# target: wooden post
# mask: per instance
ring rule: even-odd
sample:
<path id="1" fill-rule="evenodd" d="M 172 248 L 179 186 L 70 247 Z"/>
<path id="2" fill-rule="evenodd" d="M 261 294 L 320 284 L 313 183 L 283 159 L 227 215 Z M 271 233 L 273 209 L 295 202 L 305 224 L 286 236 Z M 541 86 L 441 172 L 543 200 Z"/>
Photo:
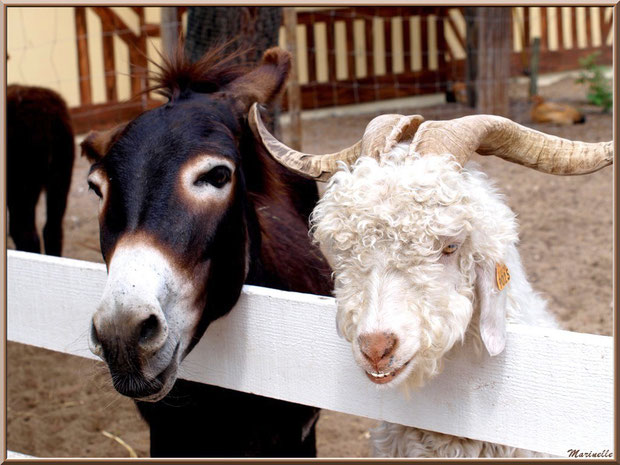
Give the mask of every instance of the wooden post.
<path id="1" fill-rule="evenodd" d="M 131 66 L 131 92 L 132 96 L 138 95 L 148 86 L 147 79 L 148 72 L 147 49 L 147 37 L 145 29 L 145 15 L 144 8 L 140 7 L 135 10 L 139 18 L 140 32 L 136 40 L 138 47 L 129 45 Z M 145 93 L 141 95 L 141 101 L 145 110 L 147 103 L 147 95 Z"/>
<path id="2" fill-rule="evenodd" d="M 386 74 L 389 75 L 394 74 L 393 65 L 393 56 L 394 44 L 392 44 L 392 23 L 391 18 L 382 18 L 383 27 L 384 31 L 385 69 Z"/>
<path id="3" fill-rule="evenodd" d="M 80 105 L 87 105 L 92 103 L 91 88 L 91 82 L 89 56 L 87 36 L 86 7 L 75 7 L 74 13 L 75 17 L 77 47 L 78 65 L 80 100 Z"/>
<path id="4" fill-rule="evenodd" d="M 548 29 L 547 22 L 548 8 L 543 6 L 544 7 L 540 7 L 540 21 L 541 25 L 540 50 L 545 50 L 545 51 L 549 49 L 549 44 Z"/>
<path id="5" fill-rule="evenodd" d="M 169 56 L 173 56 L 177 46 L 179 34 L 177 25 L 178 21 L 177 7 L 161 7 L 161 36 L 164 55 Z"/>
<path id="6" fill-rule="evenodd" d="M 447 73 L 446 53 L 449 47 L 448 47 L 445 35 L 446 22 L 446 18 L 448 15 L 448 8 L 437 8 L 436 19 L 437 57 L 437 62 L 438 70 L 442 73 Z"/>
<path id="7" fill-rule="evenodd" d="M 571 32 L 572 50 L 578 50 L 578 39 L 577 32 L 578 24 L 577 17 L 576 13 L 577 7 L 571 7 L 570 24 L 571 28 Z"/>
<path id="8" fill-rule="evenodd" d="M 563 12 L 563 8 L 558 6 L 559 7 L 555 7 L 557 24 L 557 30 L 558 50 L 564 50 L 566 49 L 564 41 L 564 36 L 563 31 L 564 27 Z"/>
<path id="9" fill-rule="evenodd" d="M 477 111 L 481 113 L 508 116 L 509 107 L 508 88 L 508 83 L 510 75 L 510 62 L 512 33 L 511 28 L 511 7 L 478 7 L 476 16 L 478 29 L 477 48 L 477 78 L 476 82 L 477 104 Z"/>
<path id="10" fill-rule="evenodd" d="M 410 73 L 413 67 L 412 65 L 411 44 L 411 31 L 410 16 L 401 14 L 402 21 L 403 41 L 404 68 L 404 73 Z"/>
<path id="11" fill-rule="evenodd" d="M 368 17 L 364 18 L 365 45 L 366 55 L 366 77 L 370 78 L 375 76 L 374 57 L 374 39 L 373 20 L 373 16 Z"/>
<path id="12" fill-rule="evenodd" d="M 541 39 L 537 37 L 533 39 L 531 51 L 530 64 L 530 86 L 529 93 L 530 97 L 538 93 L 537 89 L 538 69 L 539 65 L 540 49 Z"/>
<path id="13" fill-rule="evenodd" d="M 471 107 L 476 107 L 477 103 L 476 86 L 478 68 L 477 61 L 478 55 L 477 44 L 478 32 L 476 7 L 464 7 L 464 13 L 466 25 L 465 46 L 466 57 L 465 78 L 467 97 L 467 104 Z"/>
<path id="14" fill-rule="evenodd" d="M 116 80 L 115 58 L 114 49 L 114 37 L 115 29 L 113 23 L 102 20 L 102 28 L 103 34 L 102 38 L 103 48 L 103 58 L 105 78 L 106 100 L 109 102 L 114 102 L 118 101 L 117 95 Z"/>
<path id="15" fill-rule="evenodd" d="M 302 144 L 301 109 L 301 94 L 297 66 L 297 19 L 296 12 L 294 7 L 287 7 L 283 9 L 283 20 L 286 32 L 286 45 L 293 58 L 291 69 L 289 74 L 289 78 L 287 91 L 288 107 L 288 112 L 290 116 L 290 139 L 289 146 L 294 149 L 300 151 Z"/>
<path id="16" fill-rule="evenodd" d="M 352 81 L 356 80 L 355 50 L 354 29 L 354 16 L 353 11 L 350 11 L 348 16 L 345 22 L 346 34 L 346 45 L 347 67 L 347 73 L 348 79 Z"/>
<path id="17" fill-rule="evenodd" d="M 420 15 L 420 37 L 422 60 L 421 59 L 422 70 L 426 71 L 430 71 L 430 56 L 428 34 L 428 23 L 429 15 Z"/>
<path id="18" fill-rule="evenodd" d="M 118 37 L 127 45 L 129 53 L 130 69 L 131 95 L 135 96 L 141 93 L 147 86 L 146 78 L 148 65 L 146 56 L 147 52 L 146 41 L 147 35 L 144 17 L 144 11 L 142 7 L 132 7 L 133 11 L 139 16 L 140 31 L 138 35 L 134 34 L 124 21 L 109 8 L 105 7 L 91 6 L 91 10 L 100 18 L 104 34 L 102 39 L 104 48 L 104 67 L 106 74 L 106 90 L 109 101 L 116 101 L 116 84 L 114 56 L 114 36 Z M 143 108 L 146 109 L 147 103 L 146 95 L 142 95 Z"/>
<path id="19" fill-rule="evenodd" d="M 599 6 L 600 22 L 601 30 L 602 44 L 600 44 L 604 47 L 606 45 L 609 34 L 612 28 L 613 24 L 614 15 L 611 16 L 607 22 L 605 17 L 609 7 L 605 6 Z"/>

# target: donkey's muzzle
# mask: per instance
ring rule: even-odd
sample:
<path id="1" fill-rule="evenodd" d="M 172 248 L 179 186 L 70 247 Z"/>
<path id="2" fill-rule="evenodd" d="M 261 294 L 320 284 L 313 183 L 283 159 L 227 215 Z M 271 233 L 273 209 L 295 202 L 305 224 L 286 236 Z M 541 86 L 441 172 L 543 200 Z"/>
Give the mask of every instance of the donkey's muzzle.
<path id="1" fill-rule="evenodd" d="M 160 379 L 156 378 L 149 380 L 140 375 L 130 374 L 121 374 L 115 373 L 111 368 L 112 379 L 114 387 L 120 394 L 136 399 L 147 398 L 160 392 L 163 386 L 163 382 Z"/>
<path id="2" fill-rule="evenodd" d="M 91 351 L 105 360 L 109 365 L 136 369 L 165 346 L 168 336 L 168 326 L 160 309 L 143 306 L 124 310 L 108 311 L 104 308 L 100 308 L 93 317 L 91 328 L 90 343 Z"/>

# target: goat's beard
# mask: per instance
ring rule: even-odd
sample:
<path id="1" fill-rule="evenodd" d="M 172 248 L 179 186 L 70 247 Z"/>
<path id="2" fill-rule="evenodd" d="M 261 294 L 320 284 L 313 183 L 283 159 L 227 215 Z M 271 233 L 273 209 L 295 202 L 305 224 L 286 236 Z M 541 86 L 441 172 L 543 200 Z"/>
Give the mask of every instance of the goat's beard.
<path id="1" fill-rule="evenodd" d="M 447 311 L 442 314 L 429 313 L 422 320 L 422 325 L 420 329 L 421 347 L 410 362 L 413 366 L 408 375 L 400 384 L 407 390 L 420 388 L 438 375 L 443 371 L 444 360 L 448 358 L 452 349 L 456 346 L 462 344 L 465 340 L 472 317 L 473 311 L 472 301 L 468 296 L 455 292 L 450 295 Z"/>

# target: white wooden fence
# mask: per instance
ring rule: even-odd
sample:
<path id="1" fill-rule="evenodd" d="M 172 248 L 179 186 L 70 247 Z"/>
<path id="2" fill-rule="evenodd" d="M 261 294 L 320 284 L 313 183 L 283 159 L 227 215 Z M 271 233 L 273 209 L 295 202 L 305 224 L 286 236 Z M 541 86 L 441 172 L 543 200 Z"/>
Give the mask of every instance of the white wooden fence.
<path id="1" fill-rule="evenodd" d="M 352 414 L 563 456 L 569 455 L 571 449 L 586 453 L 614 452 L 613 339 L 609 337 L 516 325 L 509 325 L 506 350 L 498 357 L 474 356 L 467 345 L 458 350 L 441 375 L 424 388 L 407 396 L 398 390 L 380 389 L 368 381 L 354 362 L 349 344 L 335 334 L 335 299 L 245 285 L 239 303 L 230 314 L 212 324 L 199 344 L 182 364 L 181 376 L 187 379 Z M 8 251 L 7 295 L 8 307 L 8 340 L 89 358 L 95 358 L 87 348 L 88 327 L 106 280 L 104 265 L 13 251 Z"/>

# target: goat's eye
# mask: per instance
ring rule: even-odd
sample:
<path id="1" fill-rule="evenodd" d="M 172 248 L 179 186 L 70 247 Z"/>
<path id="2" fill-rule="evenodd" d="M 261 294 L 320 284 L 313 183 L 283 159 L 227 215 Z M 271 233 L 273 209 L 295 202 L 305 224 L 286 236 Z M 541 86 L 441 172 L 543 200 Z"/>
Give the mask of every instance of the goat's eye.
<path id="1" fill-rule="evenodd" d="M 442 253 L 446 255 L 452 254 L 453 253 L 458 249 L 458 245 L 456 244 L 450 244 L 448 245 L 442 249 Z"/>
<path id="2" fill-rule="evenodd" d="M 231 170 L 225 166 L 221 165 L 214 168 L 207 172 L 202 174 L 198 177 L 194 183 L 195 186 L 200 186 L 210 184 L 217 188 L 221 188 L 230 181 L 231 177 Z"/>
<path id="3" fill-rule="evenodd" d="M 100 199 L 102 198 L 102 194 L 100 188 L 96 184 L 91 181 L 88 181 L 89 190 L 93 191 Z"/>

